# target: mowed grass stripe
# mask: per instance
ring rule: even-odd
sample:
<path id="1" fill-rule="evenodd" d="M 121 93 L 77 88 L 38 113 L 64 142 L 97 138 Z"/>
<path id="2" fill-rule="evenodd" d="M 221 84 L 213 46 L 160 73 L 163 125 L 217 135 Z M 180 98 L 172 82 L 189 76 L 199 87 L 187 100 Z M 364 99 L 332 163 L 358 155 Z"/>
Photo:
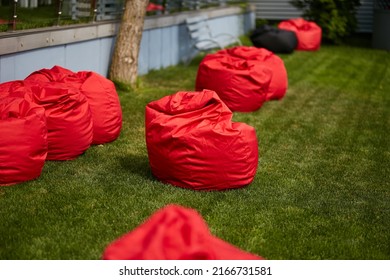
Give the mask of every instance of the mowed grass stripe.
<path id="1" fill-rule="evenodd" d="M 260 156 L 258 172 L 252 184 L 242 189 L 223 192 L 197 192 L 174 187 L 160 183 L 151 175 L 146 150 L 144 130 L 144 111 L 147 103 L 180 90 L 193 90 L 199 57 L 189 66 L 172 67 L 140 77 L 138 87 L 132 90 L 123 89 L 119 90 L 124 116 L 123 129 L 119 139 L 107 145 L 91 147 L 84 155 L 71 162 L 48 162 L 41 177 L 37 180 L 15 186 L 0 189 L 0 259 L 99 259 L 105 246 L 114 239 L 136 227 L 155 211 L 167 204 L 174 203 L 196 209 L 205 219 L 213 234 L 243 249 L 271 259 L 388 259 L 390 255 L 388 228 L 390 219 L 389 162 L 389 146 L 388 142 L 389 120 L 390 64 L 388 52 L 345 46 L 324 46 L 317 52 L 299 52 L 283 56 L 289 76 L 289 89 L 284 99 L 266 103 L 260 110 L 250 113 L 234 113 L 234 120 L 244 122 L 254 127 L 258 135 Z"/>

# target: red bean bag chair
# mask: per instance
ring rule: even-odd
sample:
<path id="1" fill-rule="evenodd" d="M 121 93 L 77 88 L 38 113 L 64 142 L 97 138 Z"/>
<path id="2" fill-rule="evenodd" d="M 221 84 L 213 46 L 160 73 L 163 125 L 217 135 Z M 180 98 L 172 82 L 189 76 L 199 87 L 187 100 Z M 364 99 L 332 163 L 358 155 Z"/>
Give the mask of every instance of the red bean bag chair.
<path id="1" fill-rule="evenodd" d="M 45 114 L 47 122 L 48 136 L 48 151 L 47 160 L 70 160 L 75 158 L 84 153 L 90 146 L 92 142 L 93 133 L 92 128 L 92 119 L 90 109 L 86 97 L 82 94 L 74 87 L 63 84 L 48 82 L 16 81 L 10 91 L 10 96 L 24 97 L 27 100 L 41 106 L 45 109 Z"/>
<path id="2" fill-rule="evenodd" d="M 315 22 L 305 20 L 302 18 L 295 18 L 297 19 L 292 19 L 280 22 L 277 28 L 293 31 L 296 33 L 298 41 L 297 50 L 301 50 L 314 51 L 319 49 L 321 44 L 322 30 Z"/>
<path id="3" fill-rule="evenodd" d="M 146 107 L 145 123 L 146 129 L 146 141 L 150 165 L 153 175 L 161 181 L 175 186 L 197 190 L 219 190 L 243 187 L 251 183 L 254 178 L 258 163 L 258 145 L 255 130 L 251 127 L 243 123 L 232 122 L 232 113 L 214 91 L 204 90 L 200 92 L 180 92 L 149 103 Z"/>
<path id="4" fill-rule="evenodd" d="M 80 90 L 86 97 L 90 106 L 93 122 L 93 140 L 92 144 L 102 144 L 114 141 L 119 137 L 122 126 L 122 112 L 119 98 L 114 83 L 110 80 L 94 72 L 88 71 L 81 71 L 76 73 L 72 77 L 68 77 L 63 81 L 65 82 L 69 81 L 80 82 Z"/>
<path id="5" fill-rule="evenodd" d="M 240 58 L 244 60 L 252 60 L 263 65 L 267 67 L 272 71 L 272 75 L 266 95 L 266 101 L 271 100 L 275 100 L 283 98 L 287 90 L 288 82 L 287 76 L 287 72 L 282 59 L 276 55 L 269 51 L 263 48 L 240 46 L 222 50 L 217 53 L 221 54 Z"/>
<path id="6" fill-rule="evenodd" d="M 215 91 L 231 111 L 250 112 L 258 110 L 266 100 L 270 82 L 272 78 L 272 69 L 254 60 L 249 60 L 238 57 L 227 55 L 223 53 L 216 53 L 206 55 L 199 65 L 195 85 L 196 91 L 207 89 Z"/>
<path id="7" fill-rule="evenodd" d="M 216 237 L 211 234 L 206 223 L 197 211 L 177 205 L 169 205 L 157 211 L 142 224 L 130 232 L 124 235 L 107 246 L 103 253 L 102 258 L 106 260 L 259 260 L 263 259 L 262 257 L 246 252 Z"/>
<path id="8" fill-rule="evenodd" d="M 44 108 L 22 98 L 14 97 L 0 97 L 0 186 L 11 185 L 34 179 L 40 176 L 44 165 L 48 150 L 46 121 Z"/>
<path id="9" fill-rule="evenodd" d="M 33 100 L 38 104 L 44 107 L 46 111 L 47 125 L 49 130 L 48 135 L 48 139 L 49 147 L 47 160 L 69 160 L 74 159 L 85 152 L 91 145 L 93 137 L 93 125 L 91 113 L 87 99 L 76 89 L 72 87 L 68 87 L 54 83 L 47 83 L 44 87 L 38 86 L 33 86 Z"/>
<path id="10" fill-rule="evenodd" d="M 53 82 L 64 83 L 68 86 L 74 86 L 86 97 L 90 106 L 93 122 L 93 139 L 92 144 L 102 144 L 114 141 L 118 138 L 122 127 L 122 112 L 118 95 L 114 83 L 108 79 L 92 71 L 80 71 L 76 73 L 59 66 L 55 66 L 50 69 L 42 69 L 31 74 L 25 79 L 31 81 L 49 81 Z"/>

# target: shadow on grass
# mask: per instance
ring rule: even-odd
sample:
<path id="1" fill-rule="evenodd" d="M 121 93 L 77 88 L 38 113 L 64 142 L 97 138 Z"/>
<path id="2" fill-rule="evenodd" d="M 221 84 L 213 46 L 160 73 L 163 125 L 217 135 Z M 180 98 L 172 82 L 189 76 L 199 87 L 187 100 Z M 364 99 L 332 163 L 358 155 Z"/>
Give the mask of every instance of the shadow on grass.
<path id="1" fill-rule="evenodd" d="M 155 181 L 155 179 L 151 172 L 147 155 L 126 154 L 128 155 L 126 155 L 118 156 L 117 159 L 119 162 L 122 168 L 133 174 L 140 176 L 151 181 Z"/>
<path id="2" fill-rule="evenodd" d="M 355 33 L 343 39 L 343 41 L 338 45 L 341 46 L 347 46 L 357 48 L 372 49 L 372 34 L 368 33 Z M 325 46 L 337 46 L 337 44 L 330 42 L 323 38 L 321 44 Z"/>

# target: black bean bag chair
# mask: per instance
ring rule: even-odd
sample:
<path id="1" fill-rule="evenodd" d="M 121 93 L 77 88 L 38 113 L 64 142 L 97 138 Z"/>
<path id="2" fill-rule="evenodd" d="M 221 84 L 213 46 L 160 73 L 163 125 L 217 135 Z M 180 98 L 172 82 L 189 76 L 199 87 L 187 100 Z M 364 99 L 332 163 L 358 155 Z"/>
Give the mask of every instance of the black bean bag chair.
<path id="1" fill-rule="evenodd" d="M 253 31 L 254 32 L 250 35 L 250 39 L 255 47 L 264 48 L 274 53 L 292 53 L 297 46 L 298 42 L 295 32 L 287 30 L 281 29 L 268 25 L 264 25 Z"/>

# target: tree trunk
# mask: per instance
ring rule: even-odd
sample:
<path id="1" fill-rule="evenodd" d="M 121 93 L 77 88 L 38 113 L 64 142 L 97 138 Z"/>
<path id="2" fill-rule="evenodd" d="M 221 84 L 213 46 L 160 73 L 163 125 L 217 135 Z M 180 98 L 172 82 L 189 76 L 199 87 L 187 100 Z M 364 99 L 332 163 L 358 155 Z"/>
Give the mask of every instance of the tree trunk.
<path id="1" fill-rule="evenodd" d="M 136 81 L 138 70 L 138 58 L 144 23 L 144 18 L 149 0 L 126 0 L 125 7 L 117 37 L 109 75 L 111 80 L 122 83 L 133 85 Z"/>

